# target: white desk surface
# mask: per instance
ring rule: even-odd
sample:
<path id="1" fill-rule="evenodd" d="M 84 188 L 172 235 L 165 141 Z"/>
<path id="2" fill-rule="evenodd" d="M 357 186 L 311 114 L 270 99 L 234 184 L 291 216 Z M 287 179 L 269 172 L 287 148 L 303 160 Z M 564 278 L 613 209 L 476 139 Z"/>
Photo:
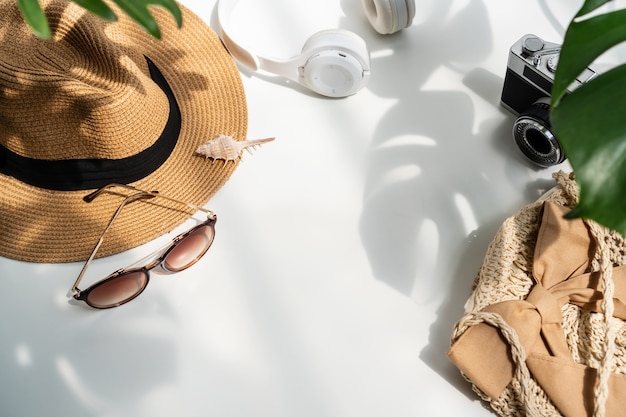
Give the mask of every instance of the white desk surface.
<path id="1" fill-rule="evenodd" d="M 365 19 L 360 0 L 273 1 L 244 0 L 234 16 L 241 24 L 239 36 L 260 52 L 286 57 L 298 53 L 308 34 L 323 28 L 340 27 L 356 31 L 367 41 L 373 58 L 370 85 L 353 97 L 336 100 L 322 98 L 282 82 L 241 72 L 249 107 L 249 138 L 277 137 L 244 159 L 234 174 L 207 206 L 218 213 L 217 237 L 209 253 L 190 270 L 171 276 L 154 275 L 147 290 L 136 300 L 118 309 L 95 311 L 68 303 L 67 292 L 82 265 L 78 263 L 56 265 L 23 263 L 0 258 L 0 416 L 197 417 L 339 417 L 492 416 L 446 357 L 452 326 L 459 318 L 488 244 L 504 219 L 552 185 L 551 171 L 569 169 L 568 163 L 543 171 L 528 164 L 511 141 L 510 130 L 514 118 L 499 103 L 510 45 L 529 32 L 558 43 L 579 2 L 528 0 L 418 0 L 414 26 L 389 38 L 376 34 Z M 141 257 L 167 236 L 157 242 L 95 262 L 88 275 L 104 275 Z M 215 0 L 185 0 L 186 4 L 215 28 Z"/>

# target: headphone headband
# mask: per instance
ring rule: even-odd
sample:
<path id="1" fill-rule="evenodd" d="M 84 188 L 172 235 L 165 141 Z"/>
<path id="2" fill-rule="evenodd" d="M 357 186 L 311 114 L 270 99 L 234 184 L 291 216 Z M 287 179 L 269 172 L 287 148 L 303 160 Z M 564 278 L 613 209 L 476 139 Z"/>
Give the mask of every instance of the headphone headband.
<path id="1" fill-rule="evenodd" d="M 280 60 L 255 54 L 241 44 L 231 35 L 231 17 L 238 0 L 219 0 L 217 16 L 222 41 L 236 60 L 253 71 L 262 71 L 281 76 L 298 83 L 322 95 L 330 97 L 345 97 L 353 94 L 366 85 L 370 74 L 370 55 L 364 40 L 354 33 L 340 29 L 325 30 L 312 35 L 303 47 L 300 54 L 285 60 Z M 410 25 L 414 14 L 414 0 L 364 0 L 367 15 L 377 31 L 381 33 L 392 33 Z"/>
<path id="2" fill-rule="evenodd" d="M 233 57 L 249 68 L 255 71 L 262 69 L 262 59 L 253 54 L 243 47 L 228 34 L 232 33 L 230 30 L 230 20 L 233 10 L 237 3 L 237 0 L 219 0 L 218 5 L 218 19 L 220 34 L 223 42 Z"/>

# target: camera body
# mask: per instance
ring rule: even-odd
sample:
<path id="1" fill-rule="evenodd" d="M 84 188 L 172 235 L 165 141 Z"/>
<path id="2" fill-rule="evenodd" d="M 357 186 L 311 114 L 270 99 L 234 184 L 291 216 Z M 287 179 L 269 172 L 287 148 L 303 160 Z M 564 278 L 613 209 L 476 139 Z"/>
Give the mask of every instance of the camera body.
<path id="1" fill-rule="evenodd" d="M 549 114 L 551 92 L 558 61 L 561 45 L 555 43 L 547 42 L 535 35 L 527 34 L 518 40 L 510 49 L 501 99 L 501 104 L 518 117 L 513 125 L 513 136 L 517 145 L 525 156 L 536 165 L 546 167 L 559 164 L 565 160 L 565 155 L 551 127 Z M 592 68 L 586 68 L 573 84 L 569 87 L 567 93 L 571 92 L 594 77 L 597 73 Z"/>

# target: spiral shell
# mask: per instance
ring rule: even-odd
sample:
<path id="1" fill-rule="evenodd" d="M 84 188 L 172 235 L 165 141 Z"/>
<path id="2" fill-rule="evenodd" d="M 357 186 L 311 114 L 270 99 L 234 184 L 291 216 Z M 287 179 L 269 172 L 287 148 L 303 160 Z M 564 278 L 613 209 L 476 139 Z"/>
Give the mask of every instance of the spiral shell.
<path id="1" fill-rule="evenodd" d="M 254 148 L 263 144 L 274 140 L 274 138 L 269 138 L 253 140 L 236 140 L 231 136 L 221 134 L 213 139 L 197 148 L 196 154 L 203 156 L 207 159 L 210 158 L 214 160 L 235 161 L 241 158 L 241 152 L 245 149 L 250 153 L 252 153 L 250 148 Z"/>

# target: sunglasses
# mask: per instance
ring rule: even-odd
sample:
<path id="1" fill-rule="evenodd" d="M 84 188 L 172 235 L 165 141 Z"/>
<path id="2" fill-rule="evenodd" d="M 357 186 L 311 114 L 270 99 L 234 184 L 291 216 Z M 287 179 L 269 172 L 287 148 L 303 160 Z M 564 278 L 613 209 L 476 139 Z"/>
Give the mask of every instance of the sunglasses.
<path id="1" fill-rule="evenodd" d="M 109 184 L 84 197 L 84 201 L 90 202 L 109 188 L 119 187 L 134 191 L 135 193 L 125 197 L 113 215 L 79 274 L 71 289 L 72 297 L 94 308 L 105 309 L 120 306 L 132 300 L 142 293 L 148 284 L 151 270 L 159 266 L 167 272 L 173 273 L 182 271 L 195 264 L 209 249 L 213 241 L 215 232 L 214 228 L 217 216 L 211 211 L 196 205 L 161 195 L 156 191 L 147 191 L 123 184 Z M 80 290 L 78 286 L 102 243 L 105 235 L 109 230 L 123 208 L 130 202 L 141 199 L 150 199 L 158 197 L 174 202 L 182 204 L 207 214 L 207 219 L 189 230 L 177 236 L 164 247 L 128 267 L 118 270 L 107 277 L 93 284 L 84 290 Z M 156 255 L 160 253 L 158 257 L 146 265 L 139 267 L 130 267 Z"/>

